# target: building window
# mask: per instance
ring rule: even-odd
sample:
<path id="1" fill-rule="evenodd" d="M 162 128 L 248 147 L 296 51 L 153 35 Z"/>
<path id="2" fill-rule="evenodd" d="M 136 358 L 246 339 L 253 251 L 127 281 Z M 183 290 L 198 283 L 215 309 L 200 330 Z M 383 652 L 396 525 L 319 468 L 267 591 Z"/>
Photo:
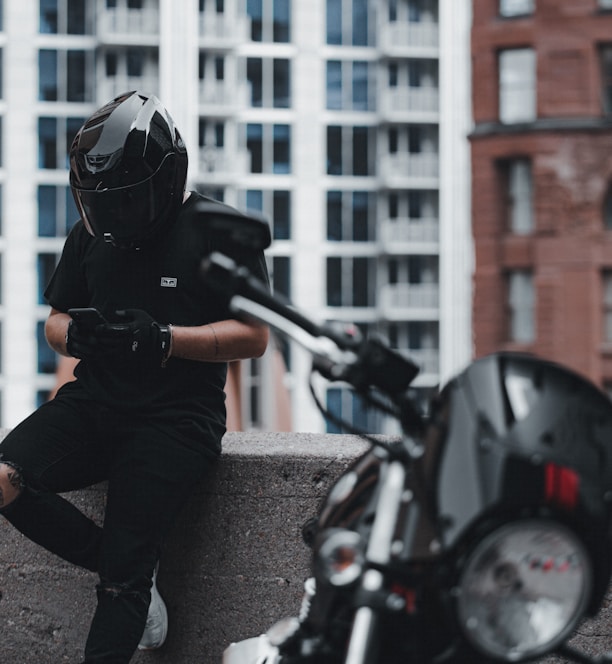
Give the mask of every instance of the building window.
<path id="1" fill-rule="evenodd" d="M 290 61 L 286 59 L 258 58 L 247 58 L 247 77 L 251 91 L 251 106 L 259 108 L 263 107 L 272 108 L 290 108 Z"/>
<path id="2" fill-rule="evenodd" d="M 326 36 L 327 44 L 332 45 L 355 46 L 373 46 L 373 38 L 371 28 L 374 23 L 370 16 L 370 11 L 374 11 L 374 3 L 369 3 L 369 0 L 326 0 Z"/>
<path id="3" fill-rule="evenodd" d="M 375 137 L 373 129 L 368 127 L 338 126 L 328 126 L 327 131 L 327 175 L 336 175 L 370 176 L 375 174 L 372 156 L 374 152 L 373 148 Z"/>
<path id="4" fill-rule="evenodd" d="M 291 261 L 290 257 L 284 256 L 274 256 L 272 259 L 271 282 L 274 294 L 279 294 L 289 299 L 291 298 Z"/>
<path id="5" fill-rule="evenodd" d="M 291 9 L 290 0 L 247 0 L 247 13 L 250 19 L 251 25 L 251 40 L 257 42 L 266 42 L 287 43 L 290 41 L 291 29 Z"/>
<path id="6" fill-rule="evenodd" d="M 599 0 L 599 7 L 602 9 L 612 9 L 612 0 Z"/>
<path id="7" fill-rule="evenodd" d="M 79 218 L 79 215 L 70 188 L 66 186 L 40 185 L 38 189 L 38 237 L 65 237 Z"/>
<path id="8" fill-rule="evenodd" d="M 604 227 L 606 231 L 612 231 L 612 186 L 610 186 L 604 200 L 603 213 Z"/>
<path id="9" fill-rule="evenodd" d="M 603 332 L 604 342 L 608 343 L 612 343 L 612 270 L 605 270 L 603 273 L 603 323 L 604 327 Z"/>
<path id="10" fill-rule="evenodd" d="M 612 115 L 612 45 L 607 45 L 602 47 L 600 53 L 601 70 L 602 102 L 603 112 L 607 115 Z"/>
<path id="11" fill-rule="evenodd" d="M 364 191 L 327 191 L 327 240 L 332 241 L 365 242 L 372 242 L 376 240 L 376 224 L 375 194 Z"/>
<path id="12" fill-rule="evenodd" d="M 39 100 L 44 101 L 59 101 L 80 102 L 91 101 L 86 82 L 88 78 L 89 62 L 91 55 L 81 50 L 60 51 L 44 49 L 39 51 Z"/>
<path id="13" fill-rule="evenodd" d="M 84 122 L 85 118 L 59 118 L 41 117 L 38 121 L 39 159 L 39 169 L 69 169 L 68 154 L 74 137 Z"/>
<path id="14" fill-rule="evenodd" d="M 374 409 L 368 407 L 361 397 L 348 388 L 333 387 L 328 389 L 326 395 L 326 407 L 332 417 L 326 421 L 326 433 L 342 433 L 344 429 L 339 422 L 344 422 L 361 431 L 368 432 L 381 432 L 383 415 Z"/>
<path id="15" fill-rule="evenodd" d="M 371 83 L 371 64 L 365 61 L 331 60 L 327 63 L 326 80 L 326 104 L 328 110 L 341 110 L 370 111 L 374 110 L 374 101 L 371 94 L 373 87 Z"/>
<path id="16" fill-rule="evenodd" d="M 93 10 L 94 4 L 85 0 L 40 0 L 39 27 L 40 32 L 46 34 L 73 34 L 78 35 L 91 34 L 91 20 L 89 12 Z"/>
<path id="17" fill-rule="evenodd" d="M 520 343 L 532 343 L 535 339 L 535 298 L 533 276 L 530 271 L 519 270 L 508 273 L 508 298 L 509 320 L 509 341 Z"/>
<path id="18" fill-rule="evenodd" d="M 370 307 L 375 306 L 376 278 L 376 260 L 368 257 L 327 257 L 327 305 L 331 307 Z"/>
<path id="19" fill-rule="evenodd" d="M 534 49 L 526 48 L 524 49 L 512 49 L 501 51 L 499 55 L 499 115 L 500 121 L 507 124 L 533 121 L 536 117 L 536 59 Z"/>
<path id="20" fill-rule="evenodd" d="M 517 234 L 528 234 L 534 231 L 533 206 L 533 190 L 531 161 L 524 159 L 516 159 L 507 163 L 507 214 L 508 226 L 511 232 Z"/>
<path id="21" fill-rule="evenodd" d="M 248 190 L 243 194 L 244 206 L 246 209 L 264 214 L 272 223 L 272 238 L 275 240 L 291 240 L 291 192 L 286 190 Z"/>
<path id="22" fill-rule="evenodd" d="M 528 15 L 533 13 L 534 9 L 535 0 L 500 0 L 499 5 L 499 12 L 502 17 L 511 17 L 515 16 Z"/>
<path id="23" fill-rule="evenodd" d="M 248 124 L 246 128 L 247 140 L 247 148 L 250 154 L 251 160 L 250 173 L 258 173 L 289 174 L 291 170 L 291 133 L 289 125 L 281 124 L 270 125 L 254 124 Z"/>

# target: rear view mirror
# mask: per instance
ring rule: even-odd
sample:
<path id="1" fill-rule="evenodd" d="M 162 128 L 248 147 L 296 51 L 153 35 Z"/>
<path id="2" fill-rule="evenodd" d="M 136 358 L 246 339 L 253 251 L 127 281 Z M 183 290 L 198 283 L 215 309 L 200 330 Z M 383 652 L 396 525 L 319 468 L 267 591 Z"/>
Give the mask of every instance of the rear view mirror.
<path id="1" fill-rule="evenodd" d="M 240 249 L 248 249 L 254 251 L 262 251 L 271 245 L 271 235 L 269 223 L 263 215 L 257 215 L 252 213 L 246 214 L 241 213 L 221 203 L 210 201 L 203 201 L 196 203 L 193 213 L 203 217 L 203 221 L 209 229 L 213 239 Z"/>

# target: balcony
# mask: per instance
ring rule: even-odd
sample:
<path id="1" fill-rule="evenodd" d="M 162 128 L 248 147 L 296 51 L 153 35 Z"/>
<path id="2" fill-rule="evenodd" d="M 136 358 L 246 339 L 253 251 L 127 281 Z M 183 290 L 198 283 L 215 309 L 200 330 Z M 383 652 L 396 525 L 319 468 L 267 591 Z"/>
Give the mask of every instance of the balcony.
<path id="1" fill-rule="evenodd" d="M 380 98 L 379 111 L 384 121 L 391 122 L 437 122 L 439 118 L 439 89 L 432 87 L 403 87 L 401 88 L 388 88 L 382 91 Z"/>
<path id="2" fill-rule="evenodd" d="M 225 115 L 238 110 L 243 109 L 249 106 L 249 89 L 247 84 L 242 82 L 232 85 L 228 81 L 220 80 L 211 81 L 206 79 L 199 80 L 198 97 L 199 105 L 204 107 L 203 112 L 207 114 L 220 114 Z"/>
<path id="3" fill-rule="evenodd" d="M 215 48 L 213 49 L 226 48 L 231 49 L 240 44 L 250 41 L 250 21 L 248 17 L 244 16 L 233 16 L 223 13 L 200 13 L 198 30 L 200 45 L 201 48 Z"/>
<path id="4" fill-rule="evenodd" d="M 411 187 L 432 188 L 437 188 L 438 184 L 439 162 L 439 154 L 432 152 L 411 153 L 404 152 L 381 155 L 379 162 L 379 175 L 384 186 L 391 188 L 407 188 Z"/>
<path id="5" fill-rule="evenodd" d="M 104 103 L 126 92 L 136 90 L 145 93 L 156 93 L 159 87 L 159 79 L 157 75 L 148 75 L 139 77 L 119 76 L 103 78 L 98 84 L 97 89 L 98 101 Z"/>
<path id="6" fill-rule="evenodd" d="M 439 294 L 439 285 L 435 283 L 395 283 L 382 286 L 379 293 L 379 307 L 382 319 L 391 320 L 438 320 Z"/>
<path id="7" fill-rule="evenodd" d="M 157 8 L 131 9 L 119 6 L 112 8 L 104 8 L 97 14 L 97 35 L 100 41 L 105 44 L 130 45 L 146 45 L 159 46 L 159 12 Z"/>
<path id="8" fill-rule="evenodd" d="M 227 148 L 206 145 L 201 147 L 198 152 L 198 164 L 199 174 L 206 177 L 208 182 L 224 181 L 228 179 L 232 179 L 241 174 L 247 173 L 249 166 L 249 153 L 245 150 L 231 150 Z"/>
<path id="9" fill-rule="evenodd" d="M 380 29 L 380 37 L 378 41 L 380 48 L 384 55 L 391 57 L 437 57 L 439 44 L 439 25 L 434 22 L 389 22 L 382 25 Z"/>
<path id="10" fill-rule="evenodd" d="M 382 221 L 380 228 L 380 241 L 385 251 L 389 254 L 400 254 L 437 253 L 439 248 L 439 222 L 437 218 L 421 218 L 417 219 L 402 218 L 398 219 L 386 219 Z"/>

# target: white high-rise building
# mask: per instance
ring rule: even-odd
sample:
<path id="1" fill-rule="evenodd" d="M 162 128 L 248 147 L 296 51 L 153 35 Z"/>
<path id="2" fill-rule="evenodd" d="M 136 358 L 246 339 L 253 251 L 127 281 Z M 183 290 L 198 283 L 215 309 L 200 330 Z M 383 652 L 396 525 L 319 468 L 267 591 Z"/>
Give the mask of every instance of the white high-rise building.
<path id="1" fill-rule="evenodd" d="M 44 341 L 43 326 L 48 310 L 42 295 L 66 236 L 77 215 L 68 186 L 67 151 L 78 126 L 98 107 L 121 92 L 135 89 L 158 95 L 173 116 L 189 148 L 189 186 L 242 209 L 261 210 L 271 219 L 274 242 L 267 255 L 274 288 L 318 320 L 356 322 L 366 333 L 380 333 L 423 366 L 414 386 L 427 391 L 466 363 L 471 355 L 470 313 L 472 257 L 470 234 L 468 136 L 470 128 L 469 34 L 472 15 L 468 0 L 6 0 L 0 4 L 1 85 L 0 90 L 1 152 L 0 305 L 2 425 L 12 427 L 44 400 L 53 383 L 56 358 Z M 247 428 L 273 428 L 272 371 L 266 359 L 243 363 L 244 418 Z M 309 357 L 293 347 L 285 352 L 294 431 L 323 431 L 326 426 L 311 401 L 307 383 Z M 331 411 L 373 430 L 377 425 L 348 391 L 335 386 L 322 397 Z"/>

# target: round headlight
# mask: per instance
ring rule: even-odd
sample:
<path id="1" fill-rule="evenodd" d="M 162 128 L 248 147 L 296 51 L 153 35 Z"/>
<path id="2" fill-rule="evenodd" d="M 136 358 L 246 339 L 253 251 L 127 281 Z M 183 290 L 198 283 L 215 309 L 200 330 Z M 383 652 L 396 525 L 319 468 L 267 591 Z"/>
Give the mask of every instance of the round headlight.
<path id="1" fill-rule="evenodd" d="M 351 584 L 361 575 L 363 568 L 363 553 L 361 545 L 361 537 L 354 531 L 339 529 L 330 531 L 325 537 L 318 548 L 316 557 L 318 576 L 334 586 L 343 586 Z"/>
<path id="2" fill-rule="evenodd" d="M 534 519 L 509 523 L 487 535 L 468 556 L 457 586 L 459 622 L 467 638 L 475 647 L 486 655 L 502 661 L 512 662 L 535 657 L 550 651 L 567 638 L 583 615 L 588 600 L 591 584 L 591 564 L 590 559 L 577 535 L 558 522 Z"/>

